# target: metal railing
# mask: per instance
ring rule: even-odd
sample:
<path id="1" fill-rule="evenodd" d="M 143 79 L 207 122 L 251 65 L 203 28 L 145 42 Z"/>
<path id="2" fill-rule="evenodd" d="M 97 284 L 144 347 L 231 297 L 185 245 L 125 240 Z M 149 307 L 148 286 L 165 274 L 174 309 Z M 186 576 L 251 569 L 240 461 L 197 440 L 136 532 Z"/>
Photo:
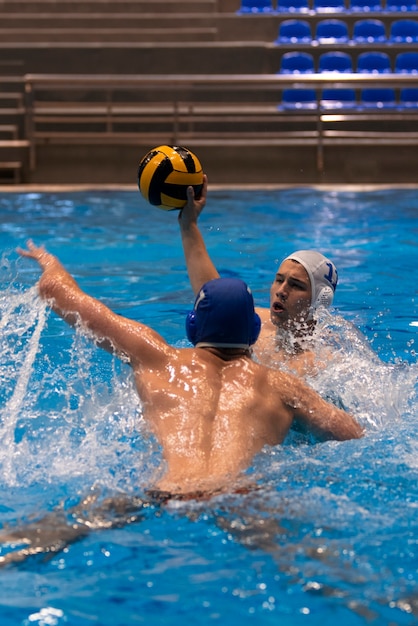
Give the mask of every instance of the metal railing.
<path id="1" fill-rule="evenodd" d="M 418 87 L 418 76 L 413 74 L 344 74 L 328 73 L 298 75 L 223 75 L 69 75 L 29 74 L 25 76 L 26 137 L 30 146 L 30 169 L 36 169 L 36 146 L 49 143 L 64 144 L 68 143 L 93 144 L 107 143 L 155 145 L 159 142 L 193 146 L 206 145 L 284 145 L 307 144 L 316 146 L 317 169 L 321 171 L 324 164 L 324 146 L 339 143 L 377 143 L 418 145 L 418 107 L 367 108 L 359 106 L 332 110 L 323 107 L 322 90 L 351 88 L 359 92 L 365 88 L 392 88 L 398 92 L 403 88 Z M 308 109 L 300 108 L 288 109 L 280 105 L 282 91 L 290 88 L 316 90 L 316 103 Z"/>

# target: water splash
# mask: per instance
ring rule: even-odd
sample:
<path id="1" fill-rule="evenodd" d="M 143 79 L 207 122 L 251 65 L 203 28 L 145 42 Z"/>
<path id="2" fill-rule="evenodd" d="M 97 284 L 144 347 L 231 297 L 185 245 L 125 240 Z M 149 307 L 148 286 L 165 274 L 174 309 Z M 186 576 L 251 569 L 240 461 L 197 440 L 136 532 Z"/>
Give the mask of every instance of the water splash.
<path id="1" fill-rule="evenodd" d="M 16 452 L 15 431 L 18 418 L 24 404 L 33 367 L 39 348 L 41 334 L 46 322 L 46 307 L 36 295 L 36 286 L 24 293 L 7 291 L 1 295 L 0 342 L 0 349 L 4 364 L 1 369 L 1 380 L 3 391 L 5 395 L 5 404 L 0 409 L 0 448 L 7 451 L 6 457 L 2 459 L 2 473 L 12 483 L 14 479 L 13 472 L 13 458 Z"/>
<path id="2" fill-rule="evenodd" d="M 26 289 L 11 283 L 0 294 L 0 383 L 0 464 L 3 485 L 25 487 L 41 483 L 53 484 L 67 492 L 82 492 L 95 484 L 104 489 L 134 491 L 139 485 L 149 483 L 160 462 L 159 448 L 146 430 L 139 401 L 130 368 L 99 349 L 79 332 L 75 332 L 50 313 L 38 296 L 36 287 Z"/>
<path id="3" fill-rule="evenodd" d="M 324 312 L 319 322 L 315 337 L 315 348 L 317 353 L 326 355 L 326 367 L 310 381 L 319 393 L 353 413 L 364 426 L 379 429 L 389 424 L 412 418 L 416 410 L 417 398 L 417 364 L 403 362 L 399 359 L 392 362 L 383 362 L 373 350 L 364 335 L 351 323 L 340 316 Z"/>
<path id="4" fill-rule="evenodd" d="M 332 314 L 323 308 L 317 315 L 317 323 L 314 334 L 304 341 L 304 348 L 316 355 L 317 366 L 305 376 L 306 381 L 325 399 L 353 414 L 365 428 L 379 429 L 390 424 L 407 420 L 416 419 L 416 408 L 418 400 L 418 364 L 414 359 L 413 340 L 409 342 L 409 360 L 405 361 L 397 357 L 388 362 L 381 359 L 367 339 L 354 324 L 339 315 Z M 260 361 L 271 367 L 294 373 L 291 366 L 286 360 L 286 354 L 292 355 L 295 347 L 299 347 L 301 340 L 284 331 L 275 352 L 271 350 L 271 342 L 257 354 Z"/>

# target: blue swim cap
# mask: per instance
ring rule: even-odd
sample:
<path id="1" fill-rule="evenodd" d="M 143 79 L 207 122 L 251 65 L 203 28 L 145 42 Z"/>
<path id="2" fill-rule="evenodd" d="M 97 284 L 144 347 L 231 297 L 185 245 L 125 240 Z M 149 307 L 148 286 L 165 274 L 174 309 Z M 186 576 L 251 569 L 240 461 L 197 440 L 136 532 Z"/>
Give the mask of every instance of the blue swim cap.
<path id="1" fill-rule="evenodd" d="M 204 284 L 196 298 L 193 311 L 189 313 L 186 319 L 186 330 L 189 341 L 197 347 L 249 348 L 257 340 L 261 326 L 261 320 L 255 312 L 253 297 L 249 288 L 242 280 L 230 278 L 218 278 Z"/>

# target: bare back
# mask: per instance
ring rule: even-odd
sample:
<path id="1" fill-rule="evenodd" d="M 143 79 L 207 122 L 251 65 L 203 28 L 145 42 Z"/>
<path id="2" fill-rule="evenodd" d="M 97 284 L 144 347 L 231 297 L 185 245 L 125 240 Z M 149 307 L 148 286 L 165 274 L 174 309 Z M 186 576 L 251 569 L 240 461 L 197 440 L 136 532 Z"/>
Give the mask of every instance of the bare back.
<path id="1" fill-rule="evenodd" d="M 265 445 L 275 445 L 283 441 L 292 423 L 293 413 L 283 401 L 271 378 L 270 371 L 255 363 L 247 356 L 236 357 L 232 360 L 224 360 L 214 350 L 200 348 L 194 349 L 171 350 L 165 367 L 156 372 L 147 370 L 135 372 L 139 395 L 143 399 L 145 415 L 163 448 L 168 470 L 158 487 L 171 492 L 184 492 L 200 490 L 215 490 L 224 486 L 249 465 L 253 457 Z"/>

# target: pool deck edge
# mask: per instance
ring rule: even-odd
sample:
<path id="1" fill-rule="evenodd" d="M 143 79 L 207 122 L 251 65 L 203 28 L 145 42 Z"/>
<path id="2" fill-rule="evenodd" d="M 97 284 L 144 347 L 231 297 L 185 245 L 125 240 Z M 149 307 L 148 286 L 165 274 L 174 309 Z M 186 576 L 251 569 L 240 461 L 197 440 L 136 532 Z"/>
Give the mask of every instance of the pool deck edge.
<path id="1" fill-rule="evenodd" d="M 235 184 L 211 184 L 209 192 L 220 190 L 260 190 L 267 191 L 272 190 L 308 188 L 310 189 L 342 191 L 369 191 L 391 189 L 418 189 L 418 183 L 385 183 L 353 183 L 345 184 L 339 183 L 313 184 L 264 184 L 260 183 L 254 184 Z M 94 183 L 72 184 L 39 184 L 33 183 L 29 184 L 0 185 L 0 193 L 30 193 L 36 192 L 40 193 L 59 192 L 100 191 L 137 191 L 137 186 L 134 184 L 101 184 Z"/>

